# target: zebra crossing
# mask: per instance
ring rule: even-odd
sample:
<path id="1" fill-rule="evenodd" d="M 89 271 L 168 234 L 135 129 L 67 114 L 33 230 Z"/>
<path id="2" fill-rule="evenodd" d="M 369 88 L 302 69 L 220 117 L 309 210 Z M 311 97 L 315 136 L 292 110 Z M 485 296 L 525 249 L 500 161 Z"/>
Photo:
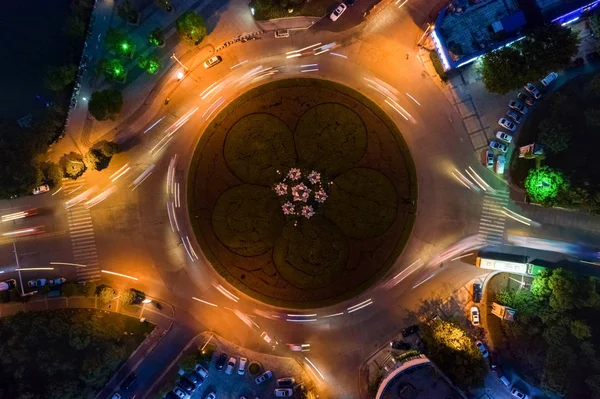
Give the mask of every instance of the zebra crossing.
<path id="1" fill-rule="evenodd" d="M 77 267 L 77 278 L 79 282 L 88 281 L 96 281 L 100 279 L 101 274 L 98 261 L 98 257 L 95 238 L 90 210 L 86 208 L 84 201 L 66 210 L 74 260 L 75 263 L 84 265 L 87 267 Z M 64 180 L 62 185 L 65 196 L 75 195 L 85 189 L 85 178 L 80 178 L 74 181 L 72 180 Z"/>
<path id="2" fill-rule="evenodd" d="M 484 197 L 479 227 L 479 236 L 484 243 L 491 244 L 502 244 L 504 236 L 506 215 L 503 212 L 503 207 L 507 207 L 509 200 L 509 191 L 498 191 L 493 192 L 487 191 L 484 193 Z"/>

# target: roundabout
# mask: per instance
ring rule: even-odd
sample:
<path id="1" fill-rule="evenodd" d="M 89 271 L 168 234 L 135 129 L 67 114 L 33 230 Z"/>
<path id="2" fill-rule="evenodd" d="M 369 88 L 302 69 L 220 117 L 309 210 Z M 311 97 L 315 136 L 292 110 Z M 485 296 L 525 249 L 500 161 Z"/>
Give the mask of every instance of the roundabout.
<path id="1" fill-rule="evenodd" d="M 312 79 L 287 79 L 257 87 L 239 96 L 218 114 L 203 133 L 193 156 L 188 177 L 188 207 L 195 236 L 211 265 L 234 287 L 260 301 L 288 308 L 313 308 L 327 306 L 356 296 L 384 274 L 400 254 L 410 235 L 414 218 L 417 188 L 416 175 L 411 155 L 396 125 L 370 100 L 350 88 L 328 81 Z"/>

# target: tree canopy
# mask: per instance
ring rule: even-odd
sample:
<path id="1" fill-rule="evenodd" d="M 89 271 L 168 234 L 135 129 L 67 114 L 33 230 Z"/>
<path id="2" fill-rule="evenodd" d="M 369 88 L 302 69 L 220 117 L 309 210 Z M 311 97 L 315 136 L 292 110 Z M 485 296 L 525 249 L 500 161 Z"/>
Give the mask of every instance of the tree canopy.
<path id="1" fill-rule="evenodd" d="M 110 119 L 111 120 L 115 120 L 123 105 L 123 102 L 121 92 L 116 90 L 104 90 L 93 93 L 88 104 L 88 109 L 92 116 L 99 121 Z"/>
<path id="2" fill-rule="evenodd" d="M 58 67 L 51 67 L 47 72 L 45 84 L 48 89 L 55 91 L 59 91 L 72 84 L 75 80 L 78 68 L 76 64 L 69 64 Z"/>
<path id="3" fill-rule="evenodd" d="M 200 43 L 206 35 L 206 27 L 203 18 L 199 15 L 192 11 L 186 11 L 177 19 L 176 24 L 177 31 L 184 41 L 195 46 Z"/>
<path id="4" fill-rule="evenodd" d="M 521 87 L 526 83 L 538 80 L 550 72 L 564 69 L 570 62 L 573 56 L 577 54 L 580 41 L 577 33 L 569 28 L 556 24 L 551 24 L 538 28 L 533 31 L 523 40 L 485 55 L 482 60 L 480 71 L 484 83 L 488 91 L 501 94 Z"/>

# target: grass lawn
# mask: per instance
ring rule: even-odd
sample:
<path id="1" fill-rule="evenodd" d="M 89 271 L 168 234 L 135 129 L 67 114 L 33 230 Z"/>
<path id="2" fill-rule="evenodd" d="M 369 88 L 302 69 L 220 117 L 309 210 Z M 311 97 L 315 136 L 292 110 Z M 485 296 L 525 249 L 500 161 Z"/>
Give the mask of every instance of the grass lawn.
<path id="1" fill-rule="evenodd" d="M 77 399 L 88 397 L 101 388 L 112 375 L 155 327 L 149 323 L 140 323 L 138 319 L 108 312 L 88 309 L 64 309 L 52 311 L 19 313 L 15 315 L 0 319 L 0 380 L 12 382 L 8 384 L 0 384 L 0 397 L 13 398 L 44 398 Z"/>

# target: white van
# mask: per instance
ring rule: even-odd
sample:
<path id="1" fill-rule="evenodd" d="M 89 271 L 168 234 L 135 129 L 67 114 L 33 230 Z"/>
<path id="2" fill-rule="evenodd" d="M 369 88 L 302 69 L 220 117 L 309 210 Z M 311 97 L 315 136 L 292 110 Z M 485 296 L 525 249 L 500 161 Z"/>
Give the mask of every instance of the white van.
<path id="1" fill-rule="evenodd" d="M 551 72 L 551 73 L 547 75 L 544 79 L 541 80 L 541 83 L 545 86 L 547 86 L 555 80 L 557 79 L 558 75 L 556 72 Z"/>
<path id="2" fill-rule="evenodd" d="M 505 164 L 505 156 L 503 155 L 499 155 L 496 160 L 495 167 L 495 172 L 498 174 L 502 175 L 504 174 Z"/>
<path id="3" fill-rule="evenodd" d="M 506 376 L 502 375 L 501 377 L 500 375 L 500 381 L 507 387 L 511 386 L 510 385 L 510 381 L 508 380 Z"/>

